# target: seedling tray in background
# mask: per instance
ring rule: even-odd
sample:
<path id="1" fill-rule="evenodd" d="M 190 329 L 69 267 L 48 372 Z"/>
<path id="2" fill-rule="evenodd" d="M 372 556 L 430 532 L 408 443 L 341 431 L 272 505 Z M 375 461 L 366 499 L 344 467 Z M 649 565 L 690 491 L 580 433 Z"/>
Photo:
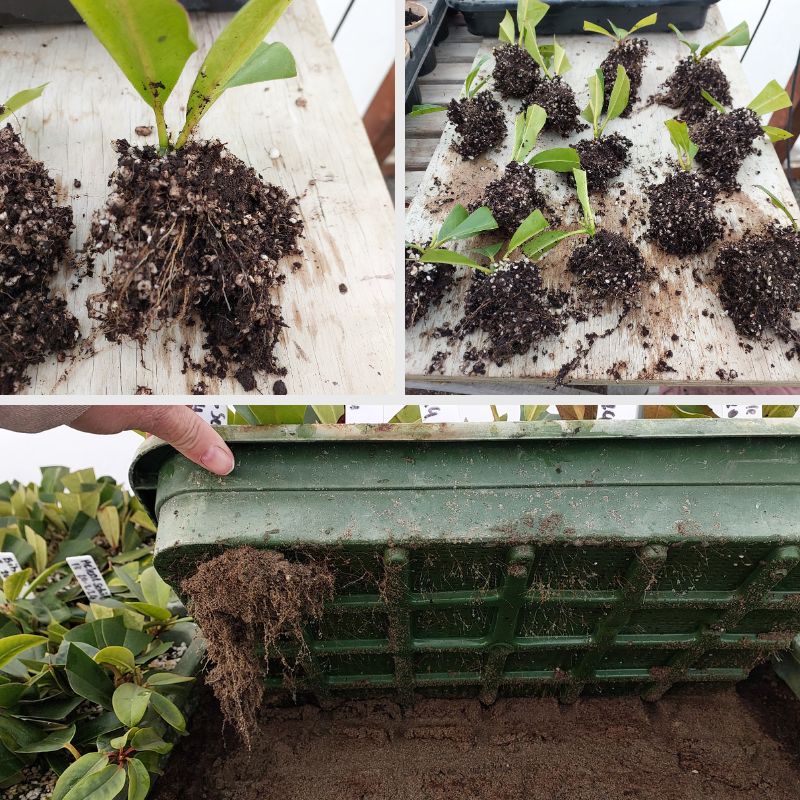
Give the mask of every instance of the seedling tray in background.
<path id="1" fill-rule="evenodd" d="M 648 31 L 668 31 L 668 24 L 672 23 L 682 31 L 699 29 L 704 26 L 708 8 L 719 0 L 547 0 L 551 10 L 537 26 L 537 32 L 544 34 L 566 34 L 583 32 L 583 21 L 587 20 L 606 26 L 609 18 L 619 27 L 629 29 L 639 20 L 655 12 L 659 14 L 658 23 Z M 462 12 L 469 32 L 475 35 L 495 37 L 506 11 L 516 12 L 517 4 L 514 0 L 447 0 L 449 7 Z"/>
<path id="2" fill-rule="evenodd" d="M 405 98 L 409 100 L 424 63 L 434 45 L 434 41 L 442 24 L 446 24 L 445 17 L 448 8 L 445 0 L 417 0 L 427 9 L 429 18 L 426 23 L 405 33 L 405 37 L 411 49 L 411 56 L 405 63 Z"/>
<path id="3" fill-rule="evenodd" d="M 320 696 L 395 691 L 403 702 L 415 694 L 478 693 L 488 703 L 498 695 L 553 690 L 572 701 L 586 688 L 635 690 L 654 700 L 678 681 L 739 681 L 761 660 L 788 649 L 800 626 L 800 429 L 790 421 L 678 421 L 516 423 L 483 425 L 310 426 L 221 429 L 236 455 L 236 470 L 226 478 L 213 477 L 156 440 L 144 444 L 130 472 L 132 487 L 159 521 L 155 566 L 175 586 L 201 562 L 232 546 L 276 547 L 290 558 L 326 557 L 336 574 L 336 593 L 320 624 L 306 631 L 310 654 L 299 686 Z M 282 684 L 277 670 L 267 681 L 276 688 Z"/>

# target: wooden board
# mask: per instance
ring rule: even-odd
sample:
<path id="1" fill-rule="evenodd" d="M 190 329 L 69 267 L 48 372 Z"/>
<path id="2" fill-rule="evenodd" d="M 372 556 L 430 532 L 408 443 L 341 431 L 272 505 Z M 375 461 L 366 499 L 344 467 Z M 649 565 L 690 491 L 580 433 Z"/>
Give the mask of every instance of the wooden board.
<path id="1" fill-rule="evenodd" d="M 750 353 L 719 304 L 711 271 L 719 246 L 698 257 L 681 259 L 668 256 L 641 238 L 646 226 L 632 217 L 627 229 L 659 276 L 644 292 L 642 309 L 631 312 L 621 327 L 607 338 L 600 339 L 566 380 L 578 384 L 614 384 L 610 370 L 620 375 L 619 384 L 646 384 L 716 386 L 723 392 L 729 387 L 777 384 L 800 385 L 800 362 L 784 357 L 789 346 L 780 340 L 765 346 L 754 342 Z M 493 383 L 551 384 L 560 367 L 573 359 L 589 332 L 600 333 L 617 324 L 619 312 L 613 309 L 583 324 L 572 323 L 560 337 L 545 341 L 542 346 L 499 367 L 486 361 L 486 375 L 472 376 L 462 358 L 467 342 L 453 344 L 429 334 L 437 327 L 459 322 L 468 279 L 460 280 L 449 301 L 406 333 L 406 380 L 416 386 L 456 385 L 475 391 L 489 390 Z M 672 149 L 663 123 L 676 113 L 663 105 L 645 105 L 686 52 L 672 34 L 650 34 L 651 53 L 645 65 L 640 100 L 629 120 L 614 120 L 607 132 L 618 131 L 633 140 L 632 165 L 619 176 L 628 189 L 625 199 L 612 187 L 604 203 L 595 202 L 599 224 L 616 230 L 631 198 L 645 208 L 644 186 L 661 180 L 671 167 L 665 162 Z M 406 240 L 425 241 L 443 220 L 455 200 L 469 206 L 510 159 L 511 133 L 501 147 L 474 161 L 464 162 L 451 148 L 455 131 L 447 124 L 407 213 Z M 761 154 L 748 157 L 739 175 L 743 191 L 717 201 L 717 213 L 729 221 L 731 237 L 779 215 L 753 184 L 761 183 L 776 193 L 797 214 L 797 205 L 772 147 L 765 139 L 759 146 Z M 575 91 L 580 108 L 587 104 L 586 77 L 596 69 L 610 48 L 607 38 L 587 34 L 562 37 L 573 66 L 566 78 Z M 538 178 L 553 207 L 564 207 L 567 227 L 578 221 L 578 204 L 561 176 L 541 171 Z M 735 105 L 746 105 L 756 93 L 747 84 L 736 52 L 723 48 L 716 52 L 731 83 Z M 423 102 L 445 102 L 458 91 L 458 84 L 448 82 L 452 65 L 446 62 L 423 88 Z M 572 239 L 547 255 L 541 265 L 547 285 L 564 284 L 565 263 L 577 242 Z M 430 150 L 431 125 L 415 123 L 410 141 L 410 164 L 419 164 Z M 705 29 L 692 34 L 692 40 L 709 41 L 725 30 L 718 9 L 713 7 Z M 440 372 L 427 374 L 435 352 L 449 351 Z M 564 146 L 566 140 L 547 133 L 540 138 L 539 148 Z M 504 102 L 510 132 L 521 102 Z M 656 365 L 670 349 L 674 355 L 666 361 L 676 372 L 656 372 Z M 483 40 L 478 55 L 490 54 L 497 40 Z M 467 339 L 480 350 L 486 338 L 478 331 Z M 648 328 L 650 348 L 642 348 L 641 326 Z M 696 269 L 704 278 L 703 286 L 696 287 L 691 273 Z M 641 164 L 654 166 L 652 175 L 642 175 Z M 493 66 L 491 58 L 483 70 L 489 75 Z M 461 65 L 462 80 L 469 66 Z M 715 373 L 725 370 L 724 382 Z"/>
<path id="2" fill-rule="evenodd" d="M 298 63 L 298 78 L 232 89 L 210 110 L 200 125 L 200 137 L 218 137 L 265 178 L 298 196 L 306 231 L 300 270 L 292 272 L 290 258 L 281 267 L 288 277 L 279 297 L 289 328 L 283 332 L 277 353 L 279 362 L 289 369 L 285 382 L 291 394 L 386 394 L 394 389 L 394 222 L 391 201 L 314 0 L 296 0 L 268 38 L 288 44 Z M 152 112 L 134 92 L 100 44 L 83 25 L 0 29 L 0 59 L 3 65 L 2 92 L 6 97 L 23 88 L 50 81 L 43 97 L 18 115 L 22 137 L 34 158 L 42 160 L 58 182 L 63 201 L 73 204 L 77 228 L 72 245 L 83 243 L 92 213 L 104 204 L 108 177 L 117 162 L 109 142 L 122 136 L 138 144 L 155 143 L 155 135 L 145 139 L 134 134 L 135 126 L 152 123 Z M 96 354 L 64 365 L 53 362 L 31 370 L 30 394 L 134 394 L 140 386 L 160 395 L 188 395 L 199 374 L 182 375 L 179 347 L 187 333 L 175 328 L 152 335 L 141 353 L 134 344 L 115 345 L 98 336 L 95 341 Z M 228 13 L 191 16 L 200 51 L 192 56 L 166 108 L 170 130 L 178 129 L 191 83 L 210 44 L 232 15 Z M 71 309 L 80 318 L 83 336 L 91 335 L 85 308 L 87 296 L 101 287 L 96 277 L 68 296 Z M 243 394 L 241 386 L 232 378 L 225 381 L 206 380 L 209 393 Z M 258 376 L 260 390 L 269 393 L 275 377 Z M 200 337 L 188 336 L 196 361 L 201 356 Z M 65 287 L 69 277 L 61 274 L 58 285 Z M 270 159 L 272 149 L 280 151 L 280 158 Z"/>

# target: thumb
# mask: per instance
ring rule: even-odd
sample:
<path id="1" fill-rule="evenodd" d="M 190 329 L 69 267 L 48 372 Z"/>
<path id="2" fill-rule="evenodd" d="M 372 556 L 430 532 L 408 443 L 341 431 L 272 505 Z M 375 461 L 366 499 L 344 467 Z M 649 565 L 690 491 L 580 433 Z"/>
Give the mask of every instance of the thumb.
<path id="1" fill-rule="evenodd" d="M 187 406 L 174 406 L 152 407 L 143 406 L 139 408 L 140 414 L 137 426 L 169 443 L 188 459 L 218 475 L 228 475 L 235 466 L 234 456 L 224 441 L 214 429 L 197 414 Z"/>

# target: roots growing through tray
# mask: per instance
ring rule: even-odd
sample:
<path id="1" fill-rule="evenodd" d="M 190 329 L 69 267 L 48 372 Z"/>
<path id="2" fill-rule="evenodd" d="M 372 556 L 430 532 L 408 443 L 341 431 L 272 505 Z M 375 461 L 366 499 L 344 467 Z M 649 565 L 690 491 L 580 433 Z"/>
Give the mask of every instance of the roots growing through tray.
<path id="1" fill-rule="evenodd" d="M 322 616 L 324 602 L 333 597 L 334 577 L 324 561 L 289 562 L 280 552 L 243 547 L 229 550 L 199 566 L 195 574 L 182 582 L 182 590 L 189 598 L 189 609 L 202 630 L 213 666 L 206 679 L 213 689 L 227 723 L 233 726 L 248 746 L 257 727 L 257 715 L 263 699 L 263 681 L 268 672 L 268 656 L 274 656 L 279 645 L 288 644 L 298 651 L 293 661 L 279 655 L 286 681 L 291 684 L 294 669 L 309 654 L 303 633 L 305 624 Z M 259 656 L 255 650 L 261 644 L 265 655 Z"/>
<path id="2" fill-rule="evenodd" d="M 638 38 L 626 38 L 617 44 L 607 55 L 601 64 L 601 69 L 604 75 L 605 97 L 605 103 L 608 103 L 616 78 L 618 65 L 623 66 L 630 80 L 630 90 L 629 103 L 622 115 L 624 117 L 629 117 L 633 107 L 639 98 L 638 93 L 641 85 L 643 64 L 649 50 L 649 46 L 646 40 Z"/>
<path id="3" fill-rule="evenodd" d="M 649 219 L 649 236 L 667 253 L 681 256 L 700 253 L 722 237 L 723 231 L 722 222 L 715 216 L 714 205 L 719 187 L 714 179 L 681 170 L 668 176 L 662 183 L 650 186 L 647 191 L 650 202 Z"/>
<path id="4" fill-rule="evenodd" d="M 736 179 L 744 159 L 755 150 L 754 143 L 763 133 L 758 116 L 749 108 L 740 108 L 725 114 L 714 111 L 703 120 L 691 127 L 691 137 L 699 149 L 696 157 L 704 172 L 717 180 L 723 188 L 739 188 Z"/>
<path id="5" fill-rule="evenodd" d="M 525 99 L 523 103 L 525 108 L 535 104 L 539 105 L 547 112 L 547 119 L 543 130 L 559 133 L 565 138 L 572 133 L 584 130 L 587 126 L 580 121 L 580 110 L 577 104 L 573 89 L 559 76 L 542 79 L 533 91 Z"/>
<path id="6" fill-rule="evenodd" d="M 503 98 L 522 98 L 534 91 L 541 73 L 539 67 L 527 51 L 516 44 L 506 43 L 494 49 L 495 66 L 493 72 L 493 78 L 496 89 Z"/>
<path id="7" fill-rule="evenodd" d="M 546 210 L 545 198 L 536 186 L 536 169 L 532 166 L 511 161 L 505 168 L 502 176 L 488 184 L 480 201 L 470 206 L 472 211 L 484 204 L 491 210 L 501 230 L 510 237 L 517 228 L 534 209 Z"/>
<path id="8" fill-rule="evenodd" d="M 580 156 L 581 168 L 586 172 L 588 188 L 593 191 L 602 191 L 606 190 L 611 180 L 619 176 L 622 170 L 630 161 L 629 152 L 632 146 L 632 141 L 616 132 L 598 139 L 585 139 L 578 142 L 574 147 Z M 569 179 L 574 186 L 574 179 L 572 175 L 567 173 Z"/>
<path id="9" fill-rule="evenodd" d="M 152 329 L 176 323 L 201 324 L 206 335 L 204 364 L 198 365 L 207 376 L 222 378 L 233 372 L 247 391 L 256 387 L 252 371 L 283 375 L 287 371 L 276 363 L 274 349 L 284 323 L 280 308 L 274 301 L 275 288 L 283 279 L 277 272 L 277 260 L 296 251 L 303 227 L 296 204 L 283 189 L 263 182 L 253 169 L 227 151 L 219 141 L 189 143 L 183 148 L 161 156 L 153 146 L 138 148 L 121 139 L 113 144 L 119 158 L 106 208 L 94 218 L 86 247 L 86 260 L 110 250 L 116 255 L 113 269 L 103 277 L 104 291 L 90 299 L 90 315 L 100 321 L 108 339 L 116 342 L 128 337 L 142 344 Z"/>
<path id="10" fill-rule="evenodd" d="M 474 158 L 501 143 L 506 137 L 506 123 L 502 108 L 498 100 L 485 90 L 472 98 L 451 99 L 447 113 L 448 120 L 455 125 L 456 132 L 462 137 L 453 146 L 454 150 L 466 159 Z"/>
<path id="11" fill-rule="evenodd" d="M 776 224 L 759 235 L 749 233 L 739 241 L 722 249 L 715 264 L 715 270 L 721 279 L 719 293 L 722 304 L 739 334 L 752 339 L 763 340 L 770 330 L 796 343 L 799 337 L 790 327 L 791 314 L 800 310 L 800 233 Z"/>
<path id="12" fill-rule="evenodd" d="M 41 363 L 54 354 L 62 361 L 79 339 L 79 328 L 76 320 L 68 310 L 65 300 L 50 293 L 50 283 L 61 262 L 71 262 L 69 239 L 74 226 L 71 208 L 58 206 L 55 184 L 42 163 L 33 160 L 10 125 L 0 128 L 0 394 L 16 393 L 31 380 L 24 375 L 29 367 Z"/>
<path id="13" fill-rule="evenodd" d="M 681 109 L 681 119 L 689 123 L 695 123 L 705 118 L 714 108 L 702 96 L 701 91 L 705 90 L 721 104 L 728 107 L 733 103 L 729 83 L 717 60 L 706 57 L 696 62 L 690 55 L 679 63 L 662 87 L 663 93 L 655 97 L 657 101 L 672 108 Z"/>
<path id="14" fill-rule="evenodd" d="M 410 249 L 406 251 L 405 274 L 405 328 L 411 328 L 420 319 L 426 316 L 433 307 L 438 306 L 455 282 L 455 267 L 447 264 L 431 264 L 418 261 L 416 251 Z"/>

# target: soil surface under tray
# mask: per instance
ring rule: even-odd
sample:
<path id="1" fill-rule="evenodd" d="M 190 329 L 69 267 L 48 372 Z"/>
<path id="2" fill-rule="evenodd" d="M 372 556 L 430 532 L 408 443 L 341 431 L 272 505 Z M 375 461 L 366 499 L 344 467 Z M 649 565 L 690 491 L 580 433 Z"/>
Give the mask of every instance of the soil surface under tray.
<path id="1" fill-rule="evenodd" d="M 327 711 L 312 705 L 264 709 L 251 753 L 228 730 L 223 734 L 221 716 L 209 689 L 202 688 L 202 702 L 192 721 L 191 734 L 172 754 L 165 776 L 156 785 L 153 800 L 264 800 L 446 800 L 658 800 L 795 800 L 800 776 L 800 703 L 769 668 L 763 668 L 735 687 L 686 686 L 675 688 L 656 704 L 646 704 L 636 696 L 585 698 L 568 707 L 551 698 L 505 699 L 485 708 L 476 700 L 422 700 L 406 712 L 390 700 L 346 701 Z"/>

